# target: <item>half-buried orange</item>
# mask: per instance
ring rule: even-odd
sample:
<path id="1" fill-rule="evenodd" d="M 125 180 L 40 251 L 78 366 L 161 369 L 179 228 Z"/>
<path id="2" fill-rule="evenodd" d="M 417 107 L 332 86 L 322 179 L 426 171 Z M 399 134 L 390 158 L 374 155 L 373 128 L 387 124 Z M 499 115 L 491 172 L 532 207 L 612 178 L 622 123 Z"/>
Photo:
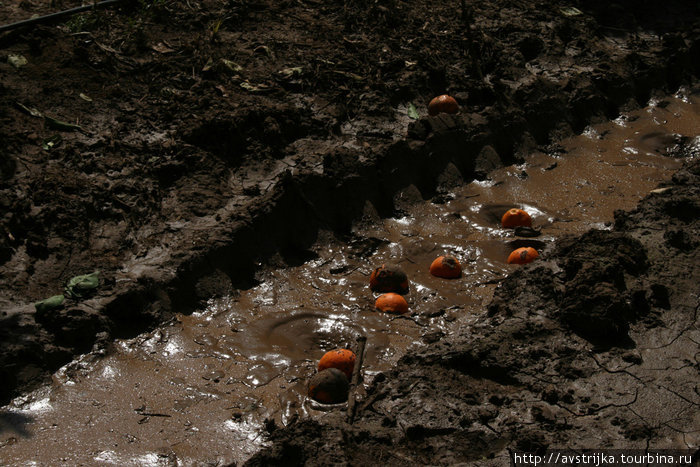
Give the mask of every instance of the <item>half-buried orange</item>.
<path id="1" fill-rule="evenodd" d="M 375 302 L 375 307 L 382 312 L 401 314 L 408 312 L 408 303 L 401 295 L 394 293 L 386 293 L 377 298 Z"/>
<path id="2" fill-rule="evenodd" d="M 340 370 L 333 368 L 329 368 L 315 374 L 310 380 L 308 386 L 308 396 L 318 402 L 329 404 L 334 404 L 347 401 L 349 390 L 349 381 L 345 374 Z"/>
<path id="3" fill-rule="evenodd" d="M 326 352 L 320 360 L 318 367 L 319 372 L 329 368 L 334 368 L 343 372 L 349 380 L 351 379 L 356 359 L 356 355 L 351 350 L 345 349 L 337 349 Z"/>
<path id="4" fill-rule="evenodd" d="M 392 292 L 402 294 L 408 293 L 408 279 L 405 273 L 397 266 L 389 264 L 383 264 L 379 267 L 374 269 L 370 276 L 370 287 L 372 291 L 381 293 Z"/>
<path id="5" fill-rule="evenodd" d="M 430 273 L 436 277 L 447 278 L 447 279 L 458 278 L 462 275 L 462 270 L 461 265 L 455 257 L 448 255 L 437 257 L 430 266 Z"/>
<path id="6" fill-rule="evenodd" d="M 530 215 L 525 211 L 521 209 L 517 208 L 512 208 L 507 211 L 502 217 L 501 224 L 503 228 L 513 228 L 521 226 L 530 227 L 532 226 L 532 220 Z"/>
<path id="7" fill-rule="evenodd" d="M 531 262 L 539 256 L 538 252 L 534 248 L 530 247 L 523 247 L 515 250 L 510 254 L 507 260 L 508 264 L 526 264 Z"/>

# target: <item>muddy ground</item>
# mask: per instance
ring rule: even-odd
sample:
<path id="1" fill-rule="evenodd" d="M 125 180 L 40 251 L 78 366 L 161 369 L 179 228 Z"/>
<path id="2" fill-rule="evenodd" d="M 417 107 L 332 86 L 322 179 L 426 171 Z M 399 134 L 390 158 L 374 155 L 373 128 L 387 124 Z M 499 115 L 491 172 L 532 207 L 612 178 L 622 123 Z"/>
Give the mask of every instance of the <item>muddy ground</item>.
<path id="1" fill-rule="evenodd" d="M 617 212 L 613 231 L 592 230 L 580 237 L 563 239 L 548 258 L 517 271 L 502 282 L 487 310 L 471 328 L 444 338 L 402 358 L 395 369 L 376 378 L 353 425 L 346 424 L 344 411 L 320 420 L 303 420 L 271 432 L 272 446 L 252 458 L 247 465 L 270 465 L 286 460 L 299 464 L 368 465 L 379 462 L 390 465 L 508 465 L 512 452 L 542 453 L 547 449 L 688 449 L 700 456 L 700 390 L 698 375 L 700 371 L 700 277 L 697 248 L 700 243 L 700 161 L 696 160 L 677 173 L 661 190 L 646 197 L 633 212 Z"/>
<path id="2" fill-rule="evenodd" d="M 47 380 L 49 374 L 76 355 L 115 338 L 135 336 L 180 312 L 186 313 L 211 296 L 254 284 L 266 258 L 279 250 L 290 264 L 297 264 L 322 229 L 348 236 L 354 221 L 371 211 L 389 217 L 402 208 L 393 195 L 413 184 L 426 199 L 455 183 L 486 175 L 492 168 L 521 159 L 532 147 L 556 152 L 555 140 L 646 103 L 652 95 L 669 93 L 697 78 L 700 61 L 700 7 L 692 2 L 489 2 L 395 1 L 380 2 L 154 1 L 125 2 L 122 7 L 76 16 L 67 22 L 11 31 L 0 36 L 3 59 L 0 68 L 0 398 L 4 401 Z M 555 433 L 572 440 L 580 424 L 591 427 L 598 413 L 627 401 L 620 380 L 600 380 L 612 386 L 597 403 L 566 396 L 566 381 L 593 381 L 621 360 L 642 370 L 657 357 L 636 358 L 632 344 L 654 347 L 634 334 L 649 323 L 684 323 L 690 283 L 684 269 L 660 269 L 667 259 L 695 258 L 697 194 L 670 203 L 674 230 L 657 222 L 658 234 L 642 236 L 636 214 L 618 217 L 621 233 L 591 234 L 588 242 L 604 259 L 587 264 L 562 252 L 559 258 L 507 280 L 490 310 L 491 336 L 475 348 L 467 336 L 453 336 L 404 362 L 396 374 L 424 380 L 425 392 L 448 382 L 439 373 L 465 379 L 493 395 L 512 390 L 514 407 L 527 399 L 521 386 L 530 383 L 544 406 L 528 420 L 507 419 L 496 409 L 511 403 L 500 395 L 485 405 L 452 390 L 452 403 L 465 417 L 435 415 L 435 428 L 410 410 L 401 421 L 377 398 L 388 418 L 373 420 L 368 405 L 360 419 L 382 426 L 381 432 L 367 428 L 367 444 L 380 447 L 406 426 L 404 441 L 421 438 L 406 453 L 411 459 L 443 462 L 504 451 L 503 438 L 537 446 L 554 442 Z M 62 309 L 37 314 L 32 303 L 62 292 L 70 277 L 100 270 L 100 285 L 92 297 L 66 301 Z M 561 336 L 574 331 L 582 335 L 558 349 L 557 339 L 546 339 L 541 353 L 513 354 L 494 346 L 503 335 Z M 644 441 L 672 422 L 622 419 L 608 431 L 628 432 Z M 458 116 L 427 117 L 426 102 L 444 91 L 456 96 L 462 108 Z M 51 11 L 45 2 L 0 4 L 4 23 Z M 611 334 L 593 345 L 581 309 L 582 293 Z M 534 312 L 520 300 L 537 302 L 541 319 L 520 330 L 506 316 Z M 566 302 L 560 313 L 545 299 L 558 291 L 531 286 L 545 278 L 562 289 Z M 465 452 L 448 451 L 444 460 L 430 449 L 431 438 L 464 445 Z M 391 385 L 394 403 L 409 408 L 416 387 Z M 583 349 L 604 348 L 627 335 L 613 347 L 582 362 L 572 358 Z M 606 245 L 630 249 L 631 260 L 607 255 Z M 599 273 L 611 285 L 591 287 L 589 279 Z M 524 283 L 534 294 L 509 298 Z M 469 427 L 481 419 L 491 437 Z M 644 375 L 634 375 L 633 382 L 642 394 Z M 548 379 L 526 373 L 539 365 Z M 683 396 L 697 406 L 697 389 Z M 78 2 L 55 2 L 53 9 L 74 6 Z M 365 432 L 352 430 L 350 447 Z M 684 372 L 698 368 L 691 355 Z M 362 456 L 345 448 L 337 456 Z M 452 356 L 440 364 L 440 348 Z M 482 444 L 478 449 L 466 441 L 472 436 Z M 303 422 L 309 431 L 322 430 L 311 422 Z M 605 307 L 612 302 L 623 319 Z M 421 118 L 411 118 L 413 104 Z M 25 65 L 9 57 L 24 56 Z M 293 448 L 301 458 L 309 452 Z"/>

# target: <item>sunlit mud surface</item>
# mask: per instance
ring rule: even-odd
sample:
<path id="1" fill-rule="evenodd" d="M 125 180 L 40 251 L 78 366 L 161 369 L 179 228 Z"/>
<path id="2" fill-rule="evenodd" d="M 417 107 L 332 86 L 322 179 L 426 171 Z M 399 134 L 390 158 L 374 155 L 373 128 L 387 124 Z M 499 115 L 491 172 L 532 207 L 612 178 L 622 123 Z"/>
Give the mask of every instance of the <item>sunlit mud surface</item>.
<path id="1" fill-rule="evenodd" d="M 556 238 L 610 225 L 615 209 L 630 209 L 661 181 L 670 177 L 683 160 L 663 155 L 687 136 L 699 144 L 700 100 L 681 91 L 664 101 L 651 101 L 649 107 L 606 124 L 587 128 L 583 135 L 561 142 L 556 154 L 532 153 L 525 164 L 495 171 L 489 180 L 473 182 L 433 201 L 417 203 L 400 218 L 385 219 L 375 225 L 358 227 L 351 241 L 321 240 L 304 264 L 270 271 L 256 287 L 209 301 L 209 306 L 135 339 L 115 342 L 105 356 L 91 354 L 62 368 L 54 377 L 54 385 L 17 399 L 0 414 L 0 460 L 2 464 L 41 465 L 160 465 L 242 462 L 265 443 L 264 426 L 267 420 L 284 425 L 292 416 L 322 416 L 324 412 L 305 398 L 307 380 L 325 351 L 338 347 L 355 347 L 356 336 L 368 337 L 363 371 L 366 384 L 421 342 L 434 340 L 470 323 L 489 301 L 499 279 L 517 267 L 506 264 L 507 255 L 516 247 L 530 244 L 539 250 L 543 259 Z M 375 295 L 368 288 L 369 272 L 384 261 L 398 263 L 410 277 L 409 314 L 400 317 L 374 311 Z M 500 216 L 510 207 L 522 207 L 532 214 L 534 227 L 543 231 L 538 238 L 518 238 L 499 227 Z M 434 257 L 448 253 L 457 257 L 465 268 L 462 279 L 448 280 L 432 277 L 427 270 Z"/>

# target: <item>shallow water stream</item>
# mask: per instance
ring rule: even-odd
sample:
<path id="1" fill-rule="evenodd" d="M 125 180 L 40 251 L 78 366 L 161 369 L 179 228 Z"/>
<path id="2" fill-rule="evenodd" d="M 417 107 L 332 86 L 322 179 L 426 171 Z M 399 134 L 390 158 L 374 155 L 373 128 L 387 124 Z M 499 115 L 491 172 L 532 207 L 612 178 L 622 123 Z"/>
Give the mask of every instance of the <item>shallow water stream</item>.
<path id="1" fill-rule="evenodd" d="M 115 342 L 105 355 L 89 354 L 59 370 L 54 377 L 54 384 L 17 399 L 0 413 L 0 464 L 21 465 L 134 465 L 219 464 L 244 461 L 265 443 L 262 427 L 267 419 L 283 425 L 293 416 L 324 415 L 305 398 L 307 380 L 325 351 L 338 347 L 354 347 L 357 335 L 368 336 L 363 372 L 366 384 L 417 345 L 468 325 L 489 301 L 500 279 L 519 266 L 505 264 L 507 256 L 516 246 L 535 245 L 543 259 L 557 238 L 595 228 L 609 228 L 615 209 L 631 209 L 662 180 L 667 179 L 684 161 L 663 155 L 686 135 L 700 145 L 700 98 L 682 90 L 674 96 L 611 122 L 587 128 L 583 135 L 562 141 L 558 154 L 532 153 L 525 164 L 496 170 L 489 180 L 470 183 L 452 191 L 437 202 L 424 201 L 411 207 L 404 217 L 385 219 L 369 225 L 358 226 L 351 241 L 343 242 L 328 236 L 317 244 L 307 260 L 298 266 L 270 270 L 256 287 L 209 301 L 209 306 L 136 338 Z M 410 279 L 409 314 L 400 317 L 374 311 L 374 295 L 368 288 L 369 272 L 384 262 L 398 262 Z M 510 207 L 522 207 L 532 215 L 534 225 L 543 235 L 534 239 L 519 239 L 499 225 L 500 216 Z M 427 270 L 434 257 L 448 253 L 458 257 L 464 269 L 463 277 L 452 281 L 432 277 Z"/>

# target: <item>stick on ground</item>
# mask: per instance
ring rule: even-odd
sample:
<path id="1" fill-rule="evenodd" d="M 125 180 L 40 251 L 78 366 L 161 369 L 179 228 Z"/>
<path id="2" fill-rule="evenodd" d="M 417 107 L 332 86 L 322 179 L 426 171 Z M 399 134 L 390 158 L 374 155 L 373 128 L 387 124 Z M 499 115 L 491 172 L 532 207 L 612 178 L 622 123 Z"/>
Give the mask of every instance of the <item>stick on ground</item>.
<path id="1" fill-rule="evenodd" d="M 352 377 L 349 390 L 349 394 L 347 412 L 347 422 L 350 424 L 354 423 L 355 409 L 356 398 L 355 389 L 359 381 L 360 374 L 363 360 L 367 336 L 359 336 L 357 339 L 358 346 L 357 353 L 357 357 L 353 371 Z"/>
<path id="2" fill-rule="evenodd" d="M 85 5 L 58 12 L 45 15 L 4 25 L 0 25 L 0 33 L 23 27 L 32 26 L 38 24 L 44 24 L 62 20 L 67 17 L 80 13 L 101 8 L 105 8 L 123 1 L 121 0 L 105 0 L 89 5 Z"/>

